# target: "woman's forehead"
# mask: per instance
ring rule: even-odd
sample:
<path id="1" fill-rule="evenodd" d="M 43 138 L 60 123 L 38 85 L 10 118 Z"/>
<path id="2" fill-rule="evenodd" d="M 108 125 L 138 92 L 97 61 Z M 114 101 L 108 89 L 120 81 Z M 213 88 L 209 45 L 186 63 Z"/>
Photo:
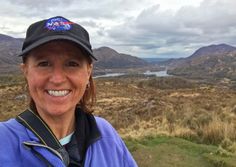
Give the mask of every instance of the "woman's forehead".
<path id="1" fill-rule="evenodd" d="M 66 53 L 65 55 L 70 56 L 75 56 L 79 58 L 84 58 L 86 57 L 80 48 L 75 43 L 68 41 L 58 40 L 56 41 L 52 41 L 42 45 L 32 50 L 29 54 L 30 55 L 40 57 L 53 55 L 55 52 L 55 54 L 59 54 Z"/>

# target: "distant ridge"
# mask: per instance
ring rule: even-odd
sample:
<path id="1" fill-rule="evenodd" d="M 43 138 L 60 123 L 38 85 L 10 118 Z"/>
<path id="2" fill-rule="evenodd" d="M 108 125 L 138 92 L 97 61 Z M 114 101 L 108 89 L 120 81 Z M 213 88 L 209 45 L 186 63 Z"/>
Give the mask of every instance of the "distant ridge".
<path id="1" fill-rule="evenodd" d="M 202 47 L 193 53 L 189 58 L 198 57 L 198 56 L 211 55 L 211 56 L 214 55 L 226 54 L 228 53 L 236 50 L 236 47 L 231 46 L 226 44 L 220 44 L 218 45 L 211 45 L 203 47 Z"/>
<path id="2" fill-rule="evenodd" d="M 140 58 L 125 54 L 121 53 L 119 53 L 113 49 L 112 49 L 108 47 L 101 47 L 93 50 L 95 56 L 98 60 L 99 61 L 95 62 L 95 67 L 104 69 L 117 68 L 126 68 L 139 67 L 144 66 L 149 64 L 144 60 Z"/>
<path id="3" fill-rule="evenodd" d="M 23 41 L 23 39 L 14 38 L 3 34 L 0 34 L 0 74 L 3 75 L 11 73 L 15 73 L 18 72 L 19 74 L 19 69 L 18 65 L 21 61 L 21 59 L 15 55 L 18 55 L 20 51 Z"/>
<path id="4" fill-rule="evenodd" d="M 212 45 L 204 47 L 201 48 L 196 51 L 190 56 L 186 58 L 184 58 L 173 60 L 173 59 L 168 62 L 168 74 L 183 76 L 191 78 L 207 79 L 208 78 L 227 78 L 236 81 L 236 47 L 231 46 L 226 44 L 220 44 L 218 45 Z"/>
<path id="5" fill-rule="evenodd" d="M 231 46 L 226 44 L 220 44 L 218 45 L 211 45 L 202 47 L 195 51 L 193 54 L 186 58 L 175 59 L 171 59 L 161 63 L 168 67 L 168 74 L 175 75 L 184 76 L 190 78 L 206 79 L 211 78 L 228 79 L 236 81 L 236 47 Z M 146 67 L 151 64 L 140 58 L 125 54 L 119 53 L 113 49 L 108 47 L 102 47 L 100 48 L 94 49 L 94 54 L 98 60 L 94 65 L 95 71 L 102 72 L 106 69 L 120 69 L 142 67 Z M 21 58 L 17 56 L 21 50 L 23 39 L 14 38 L 0 33 L 0 75 L 4 74 L 20 72 L 18 66 L 21 61 Z"/>
<path id="6" fill-rule="evenodd" d="M 23 41 L 22 39 L 19 39 L 11 37 L 6 35 L 0 34 L 0 65 L 15 65 L 15 64 L 20 62 L 20 58 L 19 58 L 15 55 L 19 54 Z"/>
<path id="7" fill-rule="evenodd" d="M 14 40 L 15 38 L 2 34 L 0 34 L 0 41 L 3 41 Z"/>
<path id="8" fill-rule="evenodd" d="M 93 50 L 95 56 L 99 60 L 95 62 L 95 70 L 97 69 L 101 70 L 105 69 L 124 68 L 128 68 L 139 67 L 144 66 L 148 64 L 146 61 L 136 57 L 130 55 L 119 53 L 113 49 L 112 49 L 108 47 L 102 47 Z M 23 42 L 24 39 L 20 39 L 11 37 L 3 34 L 0 34 L 0 74 L 11 73 L 19 72 L 19 70 L 18 66 L 21 61 L 21 58 L 17 56 L 20 52 Z"/>

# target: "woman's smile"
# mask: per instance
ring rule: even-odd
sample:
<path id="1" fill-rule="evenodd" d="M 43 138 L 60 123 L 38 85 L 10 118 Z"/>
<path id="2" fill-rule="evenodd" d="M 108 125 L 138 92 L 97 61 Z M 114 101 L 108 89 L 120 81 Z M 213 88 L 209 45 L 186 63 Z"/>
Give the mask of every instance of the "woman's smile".
<path id="1" fill-rule="evenodd" d="M 59 97 L 67 96 L 71 91 L 69 90 L 47 90 L 47 92 L 50 96 Z"/>

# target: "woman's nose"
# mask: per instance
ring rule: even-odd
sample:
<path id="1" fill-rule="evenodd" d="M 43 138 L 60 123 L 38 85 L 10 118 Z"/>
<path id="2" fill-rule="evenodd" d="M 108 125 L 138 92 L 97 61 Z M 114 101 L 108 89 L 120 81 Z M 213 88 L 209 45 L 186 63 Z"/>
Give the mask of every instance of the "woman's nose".
<path id="1" fill-rule="evenodd" d="M 55 84 L 60 84 L 66 81 L 66 75 L 64 69 L 63 71 L 63 67 L 57 67 L 59 66 L 55 67 L 54 67 L 51 74 L 50 78 L 50 82 L 54 83 Z"/>

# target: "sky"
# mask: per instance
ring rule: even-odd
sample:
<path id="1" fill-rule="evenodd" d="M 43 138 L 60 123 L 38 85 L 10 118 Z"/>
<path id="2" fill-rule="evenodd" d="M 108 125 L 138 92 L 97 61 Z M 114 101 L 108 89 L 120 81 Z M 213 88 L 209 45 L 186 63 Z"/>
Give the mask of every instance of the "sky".
<path id="1" fill-rule="evenodd" d="M 56 0 L 52 1 L 44 0 L 0 0 L 0 16 L 1 20 L 0 29 L 0 33 L 18 38 L 24 38 L 27 29 L 29 25 L 37 21 L 55 16 L 63 16 L 70 20 L 79 24 L 86 28 L 90 34 L 90 38 L 93 48 L 105 46 L 115 49 L 118 52 L 128 54 L 133 56 L 149 58 L 169 58 L 188 57 L 201 47 L 216 44 L 220 44 L 225 43 L 236 47 L 236 0 L 98 0 Z"/>

